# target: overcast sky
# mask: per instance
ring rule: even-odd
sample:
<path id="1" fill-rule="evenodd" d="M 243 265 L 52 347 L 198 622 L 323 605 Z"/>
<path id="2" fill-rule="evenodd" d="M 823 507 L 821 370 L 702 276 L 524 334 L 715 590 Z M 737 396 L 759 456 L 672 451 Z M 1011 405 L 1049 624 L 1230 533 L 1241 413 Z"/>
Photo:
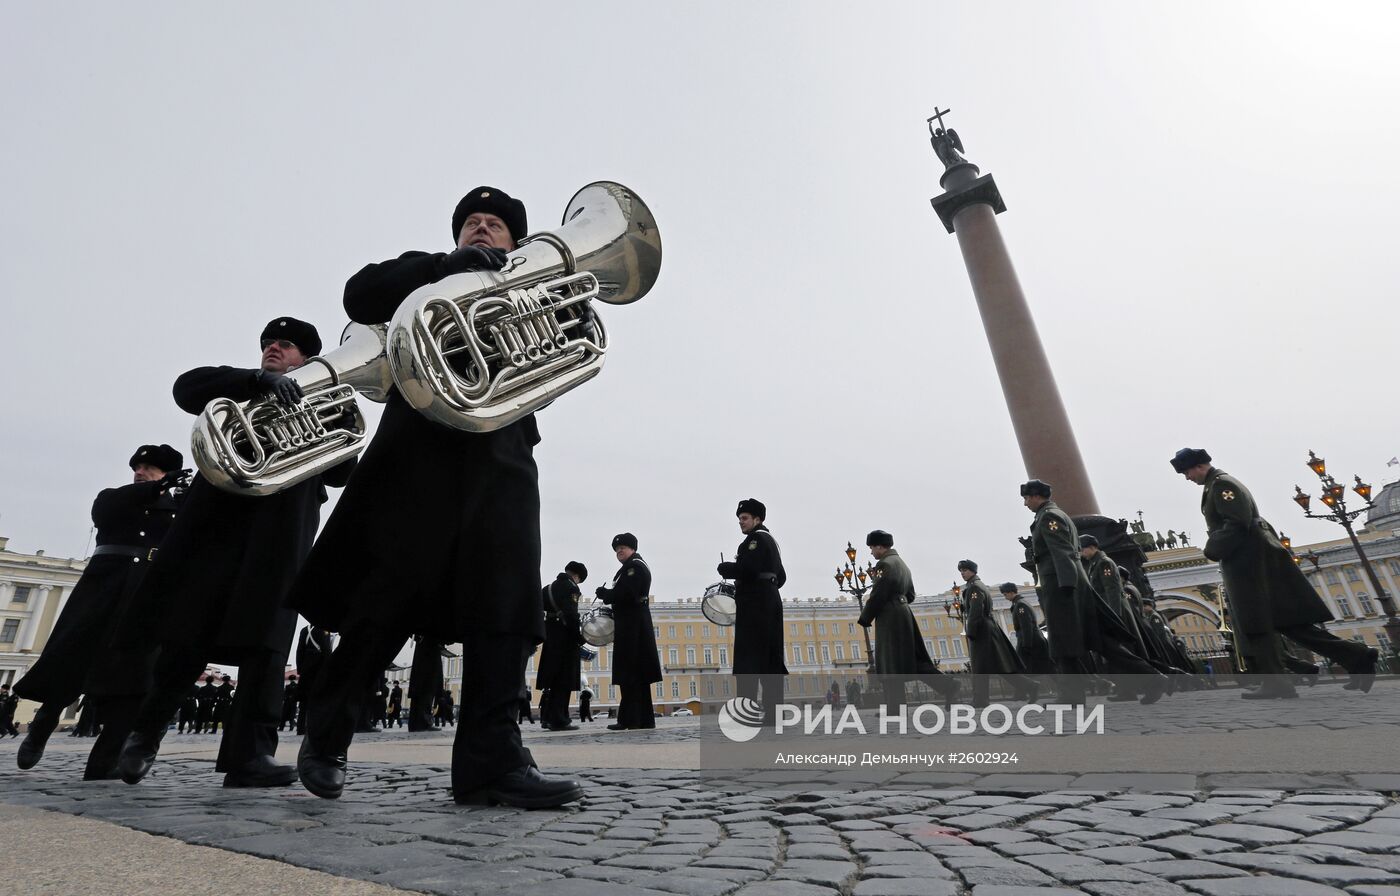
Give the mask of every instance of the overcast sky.
<path id="1" fill-rule="evenodd" d="M 1008 209 L 997 218 L 1036 318 L 1105 514 L 1200 534 L 1199 491 L 1166 463 L 1181 445 L 1204 446 L 1253 490 L 1265 515 L 1300 542 L 1340 536 L 1334 525 L 1304 521 L 1289 497 L 1311 447 L 1341 473 L 1385 481 L 1385 462 L 1400 451 L 1393 415 L 1400 76 L 1393 49 L 1400 16 L 1390 4 L 1179 3 L 596 3 L 582 4 L 43 4 L 7 3 L 0 43 L 1 300 L 4 314 L 0 528 L 14 550 L 83 557 L 95 492 L 130 480 L 125 461 L 141 442 L 169 442 L 187 452 L 191 418 L 174 407 L 169 387 L 182 370 L 212 364 L 255 366 L 263 323 L 283 313 L 315 321 L 330 344 L 343 326 L 342 285 L 361 266 L 412 250 L 447 250 L 453 205 L 473 185 L 497 185 L 527 202 L 533 230 L 552 227 L 577 188 L 603 178 L 631 186 L 655 212 L 665 250 L 660 280 L 642 303 L 601 309 L 614 339 L 604 372 L 540 414 L 545 578 L 577 558 L 599 583 L 612 573 L 611 535 L 636 532 L 661 599 L 699 596 L 741 539 L 732 513 L 740 497 L 764 499 L 789 572 L 788 597 L 830 596 L 841 551 L 876 526 L 892 531 L 922 594 L 950 586 L 958 558 L 979 559 L 986 580 L 1024 579 L 1018 540 L 1031 520 L 1016 491 L 1025 475 L 960 254 L 930 208 L 942 167 L 930 149 L 925 119 L 941 105 L 975 163 L 996 176 Z"/>

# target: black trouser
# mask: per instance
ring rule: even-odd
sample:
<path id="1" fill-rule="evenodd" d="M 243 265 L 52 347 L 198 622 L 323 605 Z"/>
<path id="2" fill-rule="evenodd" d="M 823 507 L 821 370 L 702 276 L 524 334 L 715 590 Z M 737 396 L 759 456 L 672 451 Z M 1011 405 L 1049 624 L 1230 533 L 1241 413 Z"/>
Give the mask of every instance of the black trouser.
<path id="1" fill-rule="evenodd" d="M 617 724 L 626 728 L 655 728 L 654 710 L 651 699 L 650 684 L 639 684 L 633 685 L 619 685 L 619 703 L 617 717 Z"/>
<path id="2" fill-rule="evenodd" d="M 526 638 L 517 634 L 480 633 L 464 639 L 464 679 L 474 686 L 463 691 L 458 728 L 453 743 L 452 784 L 454 794 L 463 796 L 518 768 L 532 764 L 531 756 L 523 746 L 515 718 L 524 671 Z M 320 673 L 308 712 L 307 733 L 312 750 L 336 756 L 347 751 L 368 695 L 409 636 L 405 630 L 368 624 L 345 634 Z"/>
<path id="3" fill-rule="evenodd" d="M 277 651 L 251 649 L 245 652 L 239 663 L 239 683 L 231 703 L 221 714 L 225 729 L 216 764 L 216 771 L 231 772 L 260 756 L 275 757 L 277 745 L 277 725 L 279 721 L 283 690 L 284 655 Z M 205 669 L 206 653 L 201 649 L 168 647 L 161 652 L 155 667 L 153 689 L 142 702 L 133 726 L 135 731 L 158 738 L 162 737 L 190 685 Z"/>
<path id="4" fill-rule="evenodd" d="M 211 730 L 211 718 L 213 710 L 210 706 L 200 706 L 195 714 L 194 732 L 198 734 Z"/>
<path id="5" fill-rule="evenodd" d="M 569 708 L 571 691 L 562 688 L 550 687 L 542 699 L 541 724 L 557 728 L 564 728 L 571 724 Z"/>
<path id="6" fill-rule="evenodd" d="M 780 673 L 775 674 L 747 674 L 737 675 L 736 690 L 737 696 L 759 701 L 761 687 L 764 725 L 775 725 L 777 708 L 784 698 L 784 676 Z"/>
<path id="7" fill-rule="evenodd" d="M 990 681 L 993 674 L 999 674 L 1013 690 L 1017 696 L 1026 695 L 1039 686 L 1032 679 L 1020 673 L 992 673 L 988 674 L 974 673 L 972 677 L 972 700 L 975 705 L 983 705 L 989 703 L 990 695 Z"/>
<path id="8" fill-rule="evenodd" d="M 1250 650 L 1249 660 L 1253 660 L 1253 667 L 1250 671 L 1260 674 L 1289 674 L 1282 657 L 1283 646 L 1275 637 L 1282 636 L 1332 661 L 1350 672 L 1360 668 L 1367 660 L 1371 648 L 1364 644 L 1339 638 L 1319 625 L 1309 624 L 1277 628 L 1277 632 L 1248 635 Z"/>

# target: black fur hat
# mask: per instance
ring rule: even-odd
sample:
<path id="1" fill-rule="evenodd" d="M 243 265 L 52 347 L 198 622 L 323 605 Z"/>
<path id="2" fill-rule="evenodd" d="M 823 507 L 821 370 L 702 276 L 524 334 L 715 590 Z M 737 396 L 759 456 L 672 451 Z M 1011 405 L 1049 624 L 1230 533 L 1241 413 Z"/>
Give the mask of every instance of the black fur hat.
<path id="1" fill-rule="evenodd" d="M 1021 485 L 1020 490 L 1020 494 L 1022 497 L 1035 495 L 1050 498 L 1052 494 L 1052 486 L 1048 483 L 1042 481 L 1038 479 L 1033 479 Z"/>
<path id="2" fill-rule="evenodd" d="M 502 219 L 517 243 L 528 233 L 526 208 L 522 202 L 511 197 L 503 191 L 493 187 L 482 186 L 469 191 L 457 204 L 452 217 L 452 233 L 454 246 L 460 237 L 460 233 L 467 218 L 474 213 L 481 212 L 492 214 Z"/>
<path id="3" fill-rule="evenodd" d="M 571 561 L 565 565 L 565 573 L 570 574 L 577 575 L 580 583 L 586 580 L 588 572 L 584 564 L 577 561 Z"/>
<path id="4" fill-rule="evenodd" d="M 615 550 L 620 546 L 624 546 L 628 547 L 634 551 L 638 549 L 638 541 L 636 536 L 630 533 L 625 532 L 615 536 L 612 541 L 611 546 Z"/>
<path id="5" fill-rule="evenodd" d="M 892 534 L 885 531 L 876 529 L 867 535 L 866 546 L 881 546 L 889 548 L 893 546 L 894 542 Z"/>
<path id="6" fill-rule="evenodd" d="M 315 326 L 307 322 L 290 317 L 280 317 L 269 322 L 262 331 L 259 342 L 266 339 L 285 339 L 294 343 L 305 357 L 319 355 L 322 349 L 322 341 Z"/>
<path id="7" fill-rule="evenodd" d="M 139 447 L 129 461 L 129 467 L 134 470 L 138 463 L 149 464 L 164 472 L 170 472 L 182 469 L 183 463 L 182 453 L 167 444 L 159 445 L 144 445 Z"/>
<path id="8" fill-rule="evenodd" d="M 1212 459 L 1207 450 L 1196 448 L 1181 448 L 1169 462 L 1177 473 L 1183 473 L 1187 470 L 1200 464 L 1209 464 Z"/>

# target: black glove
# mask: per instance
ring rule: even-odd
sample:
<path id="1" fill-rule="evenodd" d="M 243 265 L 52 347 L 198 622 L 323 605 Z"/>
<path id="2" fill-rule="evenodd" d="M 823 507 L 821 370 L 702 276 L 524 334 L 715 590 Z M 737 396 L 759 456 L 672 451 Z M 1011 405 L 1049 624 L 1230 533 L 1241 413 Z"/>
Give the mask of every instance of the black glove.
<path id="1" fill-rule="evenodd" d="M 159 487 L 158 491 L 163 492 L 170 490 L 172 488 L 182 488 L 187 486 L 187 477 L 191 474 L 191 470 L 186 469 L 167 472 L 159 481 Z"/>
<path id="2" fill-rule="evenodd" d="M 736 578 L 739 570 L 739 565 L 735 562 L 729 561 L 725 561 L 718 564 L 717 569 L 718 574 L 727 579 L 732 578 Z"/>
<path id="3" fill-rule="evenodd" d="M 303 393 L 299 384 L 287 376 L 260 369 L 255 376 L 255 389 L 262 396 L 273 396 L 280 402 L 286 405 L 294 405 L 301 400 Z"/>
<path id="4" fill-rule="evenodd" d="M 446 256 L 443 262 L 443 272 L 450 273 L 485 270 L 496 271 L 504 267 L 508 254 L 505 250 L 479 246 L 468 246 L 456 250 Z"/>

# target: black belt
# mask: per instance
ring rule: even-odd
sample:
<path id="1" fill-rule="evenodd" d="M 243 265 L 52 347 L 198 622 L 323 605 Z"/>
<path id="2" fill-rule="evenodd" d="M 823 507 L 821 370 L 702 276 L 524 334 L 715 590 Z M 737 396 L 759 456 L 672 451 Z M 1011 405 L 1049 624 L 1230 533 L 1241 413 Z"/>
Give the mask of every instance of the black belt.
<path id="1" fill-rule="evenodd" d="M 146 548 L 141 546 L 121 545 L 99 545 L 93 552 L 92 556 L 113 555 L 131 557 L 139 560 L 143 558 L 149 561 L 153 560 L 159 548 Z"/>

